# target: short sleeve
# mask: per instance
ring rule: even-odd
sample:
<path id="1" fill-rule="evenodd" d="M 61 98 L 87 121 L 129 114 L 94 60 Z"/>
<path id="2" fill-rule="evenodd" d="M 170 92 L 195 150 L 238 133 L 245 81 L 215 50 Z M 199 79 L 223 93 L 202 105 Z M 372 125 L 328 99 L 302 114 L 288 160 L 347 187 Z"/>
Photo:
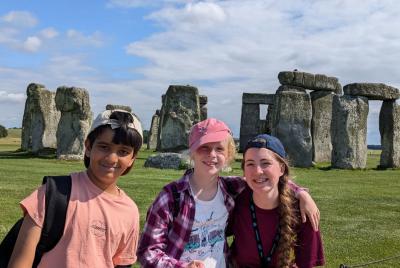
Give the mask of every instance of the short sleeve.
<path id="1" fill-rule="evenodd" d="M 139 214 L 138 209 L 139 208 L 135 207 L 135 211 L 128 217 L 132 217 L 133 220 L 132 225 L 127 227 L 127 233 L 121 239 L 117 253 L 114 255 L 113 260 L 114 265 L 131 265 L 135 263 L 137 259 L 136 253 L 137 251 L 139 232 L 140 228 L 139 223 Z"/>
<path id="2" fill-rule="evenodd" d="M 302 224 L 299 232 L 298 233 L 298 244 L 296 248 L 296 263 L 298 267 L 311 268 L 317 266 L 321 266 L 325 264 L 323 245 L 321 235 L 319 231 L 314 231 L 309 221 Z"/>
<path id="3" fill-rule="evenodd" d="M 24 215 L 24 217 L 27 213 L 39 227 L 42 228 L 44 220 L 45 210 L 45 192 L 46 190 L 45 185 L 43 185 L 40 187 L 20 202 L 20 205 L 23 211 Z"/>

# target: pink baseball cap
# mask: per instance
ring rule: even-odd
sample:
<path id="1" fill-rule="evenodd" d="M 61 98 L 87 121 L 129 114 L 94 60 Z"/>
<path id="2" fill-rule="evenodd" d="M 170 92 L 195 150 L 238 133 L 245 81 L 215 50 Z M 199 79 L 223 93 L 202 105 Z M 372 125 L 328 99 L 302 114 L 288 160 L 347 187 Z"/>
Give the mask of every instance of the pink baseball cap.
<path id="1" fill-rule="evenodd" d="M 202 121 L 192 126 L 189 137 L 189 145 L 190 151 L 194 152 L 197 148 L 204 144 L 212 142 L 219 142 L 224 140 L 230 135 L 232 135 L 230 130 L 227 125 L 223 122 L 214 118 L 209 118 Z"/>

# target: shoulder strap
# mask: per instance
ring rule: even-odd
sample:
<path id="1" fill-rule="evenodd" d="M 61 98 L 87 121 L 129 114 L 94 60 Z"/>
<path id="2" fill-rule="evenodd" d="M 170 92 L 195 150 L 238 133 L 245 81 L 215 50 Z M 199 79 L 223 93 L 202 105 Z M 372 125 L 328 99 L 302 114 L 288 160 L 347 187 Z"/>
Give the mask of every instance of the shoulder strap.
<path id="1" fill-rule="evenodd" d="M 175 183 L 174 182 L 171 186 L 173 198 L 174 205 L 173 210 L 173 217 L 174 219 L 178 216 L 180 208 L 180 193 L 178 191 Z"/>
<path id="2" fill-rule="evenodd" d="M 63 234 L 67 210 L 71 191 L 71 176 L 45 176 L 43 179 L 43 184 L 46 184 L 45 209 L 45 216 L 41 236 L 36 249 L 33 267 L 36 267 L 39 263 L 43 254 L 51 250 L 59 241 Z"/>

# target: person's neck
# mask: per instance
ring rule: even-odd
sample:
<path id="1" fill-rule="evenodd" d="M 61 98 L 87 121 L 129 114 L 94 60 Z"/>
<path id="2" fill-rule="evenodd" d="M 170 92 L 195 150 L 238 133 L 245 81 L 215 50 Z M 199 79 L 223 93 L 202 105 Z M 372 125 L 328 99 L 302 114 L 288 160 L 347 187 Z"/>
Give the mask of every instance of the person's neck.
<path id="1" fill-rule="evenodd" d="M 99 179 L 96 178 L 96 177 L 90 169 L 87 169 L 87 172 L 86 172 L 88 176 L 90 181 L 98 188 L 110 194 L 115 195 L 120 195 L 120 191 L 116 184 L 115 183 L 109 185 L 101 184 Z"/>
<path id="2" fill-rule="evenodd" d="M 279 191 L 277 190 L 272 190 L 272 191 L 265 193 L 261 193 L 253 192 L 253 199 L 256 206 L 262 209 L 273 209 L 279 206 Z"/>
<path id="3" fill-rule="evenodd" d="M 214 176 L 206 176 L 200 172 L 195 169 L 189 180 L 190 185 L 194 196 L 199 200 L 208 201 L 212 200 L 215 196 L 217 192 L 218 188 L 218 175 Z"/>

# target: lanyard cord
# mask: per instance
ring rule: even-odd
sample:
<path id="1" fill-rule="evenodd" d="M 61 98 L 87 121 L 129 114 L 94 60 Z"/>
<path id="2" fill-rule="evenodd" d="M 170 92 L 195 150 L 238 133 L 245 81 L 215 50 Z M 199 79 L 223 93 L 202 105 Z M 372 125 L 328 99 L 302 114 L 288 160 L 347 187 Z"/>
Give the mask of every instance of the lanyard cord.
<path id="1" fill-rule="evenodd" d="M 250 201 L 250 209 L 252 220 L 252 225 L 255 235 L 256 242 L 257 244 L 257 248 L 261 263 L 263 268 L 267 268 L 270 263 L 272 259 L 272 257 L 278 245 L 280 238 L 280 229 L 279 224 L 275 235 L 272 247 L 269 252 L 268 256 L 265 256 L 263 252 L 263 247 L 262 245 L 260 233 L 258 227 L 255 208 L 253 197 L 253 194 L 251 194 Z"/>

